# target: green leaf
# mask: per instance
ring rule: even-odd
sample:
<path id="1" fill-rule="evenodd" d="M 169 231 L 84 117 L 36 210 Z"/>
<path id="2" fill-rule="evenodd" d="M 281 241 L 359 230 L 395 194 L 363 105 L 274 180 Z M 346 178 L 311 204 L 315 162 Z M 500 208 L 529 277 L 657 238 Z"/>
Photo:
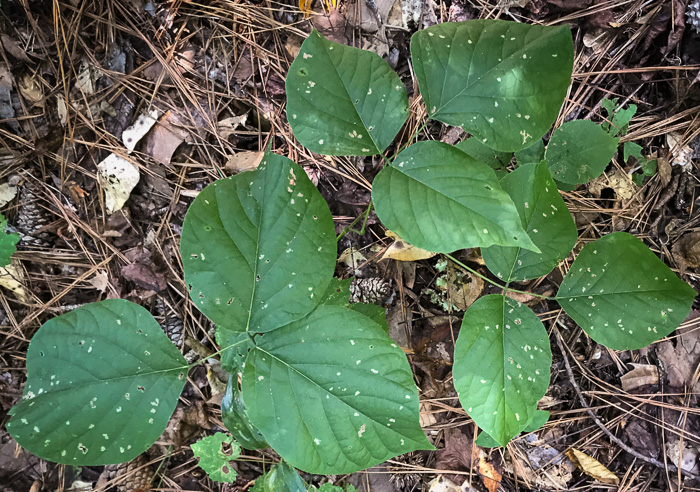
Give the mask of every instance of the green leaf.
<path id="1" fill-rule="evenodd" d="M 547 168 L 547 164 L 543 161 L 538 164 L 528 164 L 521 166 L 501 180 L 501 184 L 513 200 L 518 210 L 523 226 L 541 252 L 537 253 L 516 247 L 493 246 L 482 249 L 482 254 L 487 267 L 499 278 L 507 282 L 525 280 L 547 275 L 560 261 L 568 256 L 577 239 L 577 228 Z"/>
<path id="2" fill-rule="evenodd" d="M 547 332 L 540 320 L 530 309 L 518 302 L 500 295 L 487 295 L 476 301 L 466 312 L 455 347 L 455 355 L 453 371 L 454 385 L 462 405 L 477 425 L 503 446 L 524 429 L 536 411 L 536 404 L 548 389 L 551 360 L 551 351 Z"/>
<path id="3" fill-rule="evenodd" d="M 32 339 L 27 354 L 27 378 L 22 401 L 10 410 L 12 418 L 7 425 L 8 431 L 23 448 L 44 459 L 63 464 L 91 466 L 128 462 L 149 448 L 161 434 L 174 410 L 186 379 L 187 363 L 150 314 L 142 307 L 128 301 L 115 299 L 89 304 L 50 320 L 43 325 Z"/>
<path id="4" fill-rule="evenodd" d="M 640 162 L 645 160 L 641 153 L 643 147 L 633 142 L 625 142 L 623 145 L 623 158 L 625 163 L 627 163 L 630 157 L 634 157 Z"/>
<path id="5" fill-rule="evenodd" d="M 499 180 L 508 173 L 507 167 L 510 161 L 512 154 L 509 152 L 503 152 L 495 151 L 485 145 L 477 138 L 471 137 L 457 144 L 455 147 L 469 155 L 477 161 L 488 164 L 495 172 Z"/>
<path id="6" fill-rule="evenodd" d="M 399 154 L 392 165 L 384 168 L 373 181 L 372 196 L 377 215 L 385 226 L 413 245 L 430 251 L 449 253 L 458 249 L 493 245 L 516 246 L 537 250 L 523 228 L 516 208 L 508 194 L 502 189 L 493 170 L 455 147 L 439 142 L 427 141 L 414 144 Z"/>
<path id="7" fill-rule="evenodd" d="M 291 66 L 286 81 L 287 107 L 288 120 L 295 136 L 306 148 L 318 153 L 330 155 L 372 155 L 382 153 L 390 144 L 408 117 L 409 112 L 406 90 L 400 79 L 384 60 L 375 53 L 328 41 L 314 29 L 302 45 L 298 55 Z"/>
<path id="8" fill-rule="evenodd" d="M 8 266 L 11 262 L 11 257 L 16 251 L 16 245 L 20 238 L 18 234 L 9 234 L 6 232 L 7 226 L 7 221 L 2 213 L 0 215 L 0 266 Z"/>
<path id="9" fill-rule="evenodd" d="M 309 492 L 315 491 L 322 492 L 357 492 L 357 490 L 354 486 L 349 484 L 345 485 L 345 488 L 331 484 L 332 483 L 325 483 L 320 488 L 312 487 L 314 486 L 309 487 Z"/>
<path id="10" fill-rule="evenodd" d="M 515 153 L 516 162 L 519 166 L 530 163 L 534 163 L 536 164 L 544 160 L 545 150 L 543 139 L 539 139 L 530 146 Z"/>
<path id="11" fill-rule="evenodd" d="M 572 37 L 568 26 L 548 27 L 493 20 L 471 20 L 466 22 L 438 24 L 418 32 L 412 36 L 411 46 L 414 68 L 430 118 L 455 126 L 461 126 L 488 146 L 501 151 L 514 151 L 527 147 L 546 133 L 558 114 L 570 83 L 573 61 L 573 46 Z"/>
<path id="12" fill-rule="evenodd" d="M 529 433 L 538 430 L 547 423 L 550 417 L 550 412 L 542 410 L 537 410 L 533 416 L 531 420 L 525 428 L 524 431 Z"/>
<path id="13" fill-rule="evenodd" d="M 296 470 L 282 460 L 281 462 L 264 475 L 256 480 L 251 492 L 306 492 L 306 488 L 303 481 Z"/>
<path id="14" fill-rule="evenodd" d="M 689 313 L 696 294 L 695 290 L 676 276 L 657 256 L 638 239 L 624 232 L 614 232 L 586 245 L 581 251 L 562 282 L 557 295 L 558 302 L 568 315 L 594 340 L 615 350 L 628 350 L 642 348 L 669 334 L 681 324 Z"/>
<path id="15" fill-rule="evenodd" d="M 532 416 L 531 420 L 524 429 L 524 432 L 534 432 L 540 428 L 549 420 L 550 412 L 541 410 L 537 410 Z M 501 446 L 496 440 L 487 433 L 481 430 L 476 440 L 476 444 L 485 448 L 492 448 Z"/>
<path id="16" fill-rule="evenodd" d="M 232 434 L 234 439 L 244 448 L 252 450 L 266 448 L 269 446 L 260 432 L 252 423 L 246 414 L 245 407 L 238 388 L 237 377 L 232 375 L 229 379 L 226 390 L 221 402 L 221 408 L 222 420 L 228 431 Z"/>
<path id="17" fill-rule="evenodd" d="M 236 332 L 266 332 L 285 325 L 308 314 L 321 300 L 334 271 L 336 255 L 335 229 L 328 206 L 303 169 L 283 157 L 268 152 L 258 169 L 217 181 L 203 190 L 189 209 L 183 226 L 181 248 L 186 283 L 190 286 L 190 295 L 197 307 L 217 324 L 217 339 L 222 348 L 236 342 Z"/>
<path id="18" fill-rule="evenodd" d="M 616 151 L 619 139 L 614 137 L 590 120 L 576 120 L 564 124 L 554 131 L 547 147 L 545 157 L 553 177 L 558 181 L 570 184 L 583 184 L 601 175 L 610 162 Z"/>
<path id="19" fill-rule="evenodd" d="M 200 459 L 199 466 L 206 472 L 210 479 L 219 482 L 234 483 L 238 474 L 229 462 L 236 459 L 240 456 L 241 447 L 231 437 L 219 432 L 213 435 L 201 439 L 191 446 L 194 456 Z M 224 444 L 231 446 L 231 454 L 226 454 L 223 449 Z"/>
<path id="20" fill-rule="evenodd" d="M 631 103 L 627 109 L 623 109 L 617 105 L 617 98 L 611 100 L 605 97 L 601 102 L 601 106 L 607 111 L 610 122 L 606 121 L 601 124 L 602 128 L 607 131 L 613 136 L 625 135 L 628 131 L 630 122 L 632 118 L 636 113 L 637 109 L 636 105 L 632 104 Z"/>
<path id="21" fill-rule="evenodd" d="M 310 473 L 323 474 L 338 474 L 349 473 L 370 467 L 392 457 L 418 449 L 432 449 L 419 425 L 418 393 L 404 353 L 375 322 L 357 312 L 338 306 L 320 306 L 306 318 L 257 338 L 257 348 L 248 356 L 242 382 L 242 391 L 248 415 L 274 449 L 292 465 Z"/>

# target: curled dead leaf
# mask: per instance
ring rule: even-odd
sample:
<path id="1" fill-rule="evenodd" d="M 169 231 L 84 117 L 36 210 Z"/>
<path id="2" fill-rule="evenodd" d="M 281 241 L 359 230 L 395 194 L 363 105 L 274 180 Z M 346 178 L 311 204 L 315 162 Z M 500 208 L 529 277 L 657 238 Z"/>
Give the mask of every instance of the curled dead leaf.
<path id="1" fill-rule="evenodd" d="M 391 231 L 386 231 L 385 235 L 390 238 L 394 239 L 394 243 L 391 244 L 380 259 L 380 260 L 391 259 L 408 262 L 431 258 L 437 254 L 411 245 L 400 238 L 398 235 Z"/>
<path id="2" fill-rule="evenodd" d="M 472 462 L 476 461 L 477 463 L 479 475 L 485 487 L 491 492 L 496 492 L 499 488 L 502 478 L 502 474 L 489 462 L 483 449 L 478 446 L 474 446 L 472 449 L 473 454 L 478 455 L 473 457 Z"/>
<path id="3" fill-rule="evenodd" d="M 0 286 L 1 286 L 13 292 L 20 301 L 25 302 L 29 300 L 29 295 L 24 286 L 25 280 L 24 270 L 23 270 L 19 261 L 13 258 L 11 264 L 0 268 Z"/>
<path id="4" fill-rule="evenodd" d="M 616 485 L 619 484 L 619 478 L 598 461 L 590 456 L 574 448 L 570 448 L 566 453 L 569 458 L 582 472 L 603 483 Z"/>
<path id="5" fill-rule="evenodd" d="M 236 174 L 241 172 L 253 170 L 257 169 L 264 156 L 264 152 L 258 152 L 250 151 L 248 152 L 238 152 L 233 155 L 227 157 L 227 161 L 224 167 L 224 170 L 230 173 Z"/>
<path id="6" fill-rule="evenodd" d="M 657 366 L 646 364 L 637 364 L 631 363 L 634 369 L 620 377 L 623 391 L 630 391 L 646 385 L 652 385 L 658 383 L 659 377 Z"/>

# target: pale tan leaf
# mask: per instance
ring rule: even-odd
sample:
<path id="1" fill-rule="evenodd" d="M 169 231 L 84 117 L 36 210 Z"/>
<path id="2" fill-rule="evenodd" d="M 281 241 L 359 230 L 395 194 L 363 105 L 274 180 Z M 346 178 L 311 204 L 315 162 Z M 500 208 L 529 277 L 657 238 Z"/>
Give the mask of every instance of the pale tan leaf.
<path id="1" fill-rule="evenodd" d="M 114 154 L 111 154 L 98 165 L 98 181 L 105 192 L 105 204 L 110 214 L 121 209 L 129 197 L 131 192 L 138 182 L 140 178 L 140 174 L 137 168 L 125 159 Z"/>
<path id="2" fill-rule="evenodd" d="M 630 391 L 645 385 L 652 385 L 658 383 L 659 378 L 657 366 L 646 364 L 636 364 L 632 363 L 633 370 L 620 377 L 623 391 Z"/>
<path id="3" fill-rule="evenodd" d="M 574 448 L 570 448 L 566 453 L 570 460 L 583 472 L 595 479 L 603 483 L 616 485 L 619 484 L 619 478 L 598 461 L 590 456 Z"/>
<path id="4" fill-rule="evenodd" d="M 219 133 L 221 137 L 225 139 L 234 133 L 239 126 L 245 125 L 247 118 L 247 113 L 242 115 L 226 118 L 222 120 L 217 123 L 217 128 Z"/>
<path id="5" fill-rule="evenodd" d="M 233 155 L 227 157 L 227 161 L 224 167 L 224 170 L 234 174 L 246 171 L 257 169 L 264 156 L 264 152 L 258 152 L 250 151 L 248 152 L 238 152 Z"/>
<path id="6" fill-rule="evenodd" d="M 107 273 L 102 271 L 98 271 L 93 278 L 89 280 L 90 285 L 101 292 L 105 292 L 105 291 L 109 285 L 109 279 Z"/>
<path id="7" fill-rule="evenodd" d="M 0 186 L 0 207 L 3 207 L 12 200 L 14 199 L 17 194 L 18 189 L 16 185 L 14 187 L 8 183 L 2 183 Z"/>
<path id="8" fill-rule="evenodd" d="M 25 280 L 24 272 L 17 260 L 12 259 L 12 263 L 4 267 L 0 267 L 0 286 L 13 292 L 19 300 L 24 302 L 29 300 L 29 296 L 24 286 Z"/>
<path id="9" fill-rule="evenodd" d="M 394 239 L 394 243 L 391 244 L 380 259 L 380 260 L 391 259 L 402 261 L 416 261 L 430 258 L 436 255 L 438 253 L 430 252 L 425 250 L 411 245 L 403 240 L 392 231 L 386 231 L 385 235 L 390 238 Z"/>
<path id="10" fill-rule="evenodd" d="M 462 492 L 461 488 L 450 480 L 442 475 L 439 475 L 429 483 L 429 492 Z"/>
<path id="11" fill-rule="evenodd" d="M 137 144 L 150 130 L 157 123 L 158 111 L 155 109 L 147 113 L 141 113 L 134 124 L 124 130 L 122 134 L 122 141 L 130 154 L 135 148 Z"/>

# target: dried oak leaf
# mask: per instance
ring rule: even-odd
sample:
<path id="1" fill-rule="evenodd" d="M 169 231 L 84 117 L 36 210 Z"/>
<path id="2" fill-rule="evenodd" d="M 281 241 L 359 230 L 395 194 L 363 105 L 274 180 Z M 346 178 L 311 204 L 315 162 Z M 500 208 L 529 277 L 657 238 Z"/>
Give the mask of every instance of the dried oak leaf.
<path id="1" fill-rule="evenodd" d="M 583 472 L 595 479 L 603 483 L 616 485 L 619 484 L 619 478 L 598 461 L 590 456 L 572 447 L 566 454 L 573 463 Z"/>

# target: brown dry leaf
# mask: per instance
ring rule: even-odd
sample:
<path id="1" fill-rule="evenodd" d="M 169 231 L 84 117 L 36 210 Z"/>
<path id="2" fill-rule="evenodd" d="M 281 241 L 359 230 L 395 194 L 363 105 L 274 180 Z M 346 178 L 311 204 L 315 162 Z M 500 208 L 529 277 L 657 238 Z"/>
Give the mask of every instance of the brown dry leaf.
<path id="1" fill-rule="evenodd" d="M 28 301 L 30 296 L 24 286 L 25 280 L 24 270 L 23 270 L 19 261 L 13 258 L 11 264 L 0 268 L 0 286 L 12 291 L 20 301 L 24 302 Z"/>
<path id="2" fill-rule="evenodd" d="M 289 55 L 291 59 L 295 59 L 299 52 L 302 44 L 304 40 L 301 36 L 294 34 L 290 34 L 287 39 L 285 45 L 285 49 Z"/>
<path id="3" fill-rule="evenodd" d="M 248 114 L 246 112 L 245 114 L 237 116 L 226 118 L 222 120 L 217 123 L 217 129 L 221 138 L 226 139 L 230 136 L 235 133 L 237 128 L 242 125 L 245 125 L 247 118 Z"/>
<path id="4" fill-rule="evenodd" d="M 411 245 L 400 238 L 398 235 L 391 231 L 387 230 L 385 234 L 388 237 L 394 239 L 394 243 L 391 244 L 380 259 L 380 260 L 391 259 L 408 262 L 431 258 L 437 254 Z"/>
<path id="5" fill-rule="evenodd" d="M 459 267 L 451 262 L 448 262 L 447 269 L 447 293 L 451 302 L 459 310 L 464 311 L 478 299 L 484 287 L 484 281 L 479 277 L 466 270 Z"/>
<path id="6" fill-rule="evenodd" d="M 123 267 L 121 271 L 123 277 L 135 283 L 138 287 L 156 292 L 159 292 L 167 288 L 167 281 L 164 275 L 160 273 L 155 273 L 152 269 L 145 265 L 140 263 L 132 263 Z"/>
<path id="7" fill-rule="evenodd" d="M 425 402 L 421 402 L 419 406 L 420 412 L 420 422 L 421 428 L 425 428 L 434 425 L 437 421 L 435 416 L 432 412 L 431 406 Z"/>
<path id="8" fill-rule="evenodd" d="M 473 446 L 472 453 L 477 456 L 472 456 L 472 462 L 476 461 L 477 463 L 479 475 L 485 487 L 491 492 L 496 492 L 499 488 L 502 477 L 502 474 L 486 459 L 486 455 L 483 449 L 477 446 Z"/>
<path id="9" fill-rule="evenodd" d="M 623 391 L 630 391 L 646 385 L 652 385 L 658 383 L 658 370 L 655 365 L 645 364 L 640 364 L 630 363 L 635 368 L 621 377 L 621 383 Z"/>
<path id="10" fill-rule="evenodd" d="M 0 34 L 0 44 L 5 51 L 12 56 L 17 59 L 26 62 L 31 62 L 24 49 L 21 48 L 19 44 L 11 37 L 7 34 Z"/>
<path id="11" fill-rule="evenodd" d="M 588 185 L 589 192 L 599 198 L 603 189 L 608 188 L 612 188 L 615 192 L 618 199 L 624 204 L 635 196 L 639 188 L 626 173 L 620 171 L 616 169 L 611 172 L 604 174 L 597 178 Z"/>
<path id="12" fill-rule="evenodd" d="M 122 134 L 122 140 L 129 153 L 133 152 L 137 144 L 150 130 L 157 123 L 158 111 L 155 109 L 147 113 L 140 114 L 135 123 L 124 130 Z"/>
<path id="13" fill-rule="evenodd" d="M 105 292 L 105 291 L 109 285 L 109 280 L 108 276 L 106 272 L 98 271 L 93 278 L 89 280 L 90 285 L 101 292 Z"/>
<path id="14" fill-rule="evenodd" d="M 656 159 L 657 163 L 657 173 L 660 179 L 661 183 L 661 187 L 664 188 L 669 184 L 672 178 L 672 169 L 670 164 L 668 160 L 660 157 Z"/>
<path id="15" fill-rule="evenodd" d="M 312 16 L 311 21 L 313 25 L 323 36 L 332 41 L 342 44 L 347 45 L 350 43 L 348 23 L 344 15 L 336 9 L 332 8 L 329 13 Z"/>
<path id="16" fill-rule="evenodd" d="M 689 386 L 692 382 L 694 373 L 700 362 L 700 329 L 683 331 L 676 339 L 675 347 L 673 342 L 668 340 L 658 343 L 656 350 L 657 356 L 662 363 L 669 386 L 679 389 Z M 695 382 L 694 387 L 688 390 L 692 392 L 700 392 L 700 382 Z"/>
<path id="17" fill-rule="evenodd" d="M 44 94 L 41 86 L 37 80 L 29 74 L 25 74 L 19 81 L 18 88 L 20 92 L 31 105 L 40 107 L 44 107 Z"/>
<path id="18" fill-rule="evenodd" d="M 694 269 L 700 267 L 700 232 L 695 231 L 685 234 L 675 241 L 672 247 L 672 254 L 673 258 L 679 266 L 682 274 L 689 268 Z"/>
<path id="19" fill-rule="evenodd" d="M 152 157 L 158 162 L 164 165 L 168 165 L 177 149 L 185 140 L 189 135 L 188 131 L 172 123 L 172 112 L 168 111 L 155 125 L 152 131 L 148 134 L 144 140 L 143 151 Z"/>
<path id="20" fill-rule="evenodd" d="M 115 154 L 111 154 L 98 165 L 98 181 L 105 191 L 105 203 L 107 210 L 110 214 L 122 208 L 129 197 L 131 192 L 138 182 L 140 178 L 140 174 L 137 168 L 125 159 Z"/>
<path id="21" fill-rule="evenodd" d="M 598 461 L 590 456 L 572 447 L 566 454 L 573 463 L 583 472 L 595 479 L 603 483 L 616 485 L 619 484 L 619 478 Z"/>
<path id="22" fill-rule="evenodd" d="M 224 167 L 224 170 L 230 173 L 236 174 L 241 172 L 253 170 L 257 169 L 264 156 L 264 152 L 257 152 L 252 151 L 248 152 L 239 152 L 227 157 L 227 161 Z"/>

